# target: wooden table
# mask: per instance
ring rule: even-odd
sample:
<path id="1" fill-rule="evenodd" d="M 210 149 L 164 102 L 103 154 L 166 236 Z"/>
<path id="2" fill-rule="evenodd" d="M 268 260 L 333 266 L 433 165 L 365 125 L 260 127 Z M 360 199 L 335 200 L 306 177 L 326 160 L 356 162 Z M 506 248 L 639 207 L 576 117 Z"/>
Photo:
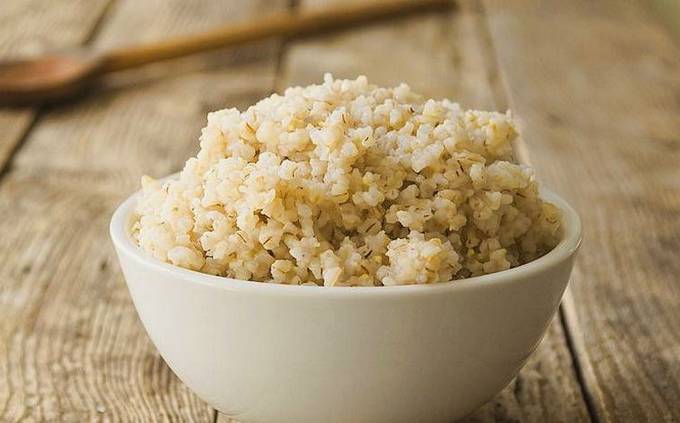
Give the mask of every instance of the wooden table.
<path id="1" fill-rule="evenodd" d="M 534 164 L 543 182 L 565 196 L 580 211 L 584 224 L 584 244 L 562 307 L 542 344 L 515 381 L 466 422 L 680 421 L 680 50 L 643 1 L 463 1 L 450 12 L 416 16 L 303 40 L 277 40 L 161 64 L 117 76 L 78 102 L 49 107 L 0 110 L 0 415 L 0 421 L 228 421 L 195 396 L 172 374 L 144 333 L 124 285 L 107 233 L 108 217 L 119 202 L 138 187 L 141 174 L 160 176 L 174 172 L 197 147 L 197 138 L 208 111 L 230 106 L 243 107 L 288 85 L 318 82 L 325 70 L 343 78 L 365 73 L 373 83 L 395 84 L 403 80 L 428 96 L 457 98 L 464 106 L 505 110 L 509 106 L 523 122 L 522 158 Z M 0 2 L 0 55 L 5 56 L 83 45 L 96 49 L 189 32 L 290 7 L 288 0 L 238 1 L 186 0 L 9 0 Z M 319 7 L 322 1 L 302 0 L 297 8 Z"/>

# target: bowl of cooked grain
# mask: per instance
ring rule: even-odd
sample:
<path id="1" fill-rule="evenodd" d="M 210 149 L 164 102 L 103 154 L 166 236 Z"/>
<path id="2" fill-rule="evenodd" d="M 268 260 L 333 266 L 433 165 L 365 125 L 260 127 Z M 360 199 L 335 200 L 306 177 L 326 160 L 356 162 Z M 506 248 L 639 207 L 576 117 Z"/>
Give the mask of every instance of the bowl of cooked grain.
<path id="1" fill-rule="evenodd" d="M 169 366 L 198 395 L 218 410 L 245 422 L 374 422 L 453 421 L 487 402 L 514 377 L 541 340 L 556 311 L 567 283 L 580 240 L 581 227 L 577 213 L 562 200 L 547 192 L 543 194 L 563 211 L 563 235 L 557 246 L 547 254 L 527 264 L 501 272 L 438 284 L 381 287 L 320 287 L 256 283 L 209 275 L 164 263 L 145 254 L 130 238 L 130 225 L 136 199 L 132 197 L 117 210 L 112 220 L 111 233 L 132 298 L 147 332 Z"/>
<path id="2" fill-rule="evenodd" d="M 449 422 L 466 415 L 498 393 L 516 375 L 545 334 L 567 285 L 582 235 L 578 214 L 556 194 L 539 188 L 532 169 L 514 160 L 512 144 L 518 135 L 512 114 L 465 110 L 449 100 L 422 99 L 405 85 L 386 89 L 369 84 L 365 77 L 338 81 L 327 75 L 322 85 L 288 88 L 283 95 L 272 95 L 243 112 L 231 108 L 209 114 L 198 153 L 187 161 L 181 173 L 162 179 L 142 178 L 142 190 L 128 198 L 114 214 L 109 229 L 134 305 L 153 343 L 176 375 L 200 397 L 225 414 L 243 422 Z"/>

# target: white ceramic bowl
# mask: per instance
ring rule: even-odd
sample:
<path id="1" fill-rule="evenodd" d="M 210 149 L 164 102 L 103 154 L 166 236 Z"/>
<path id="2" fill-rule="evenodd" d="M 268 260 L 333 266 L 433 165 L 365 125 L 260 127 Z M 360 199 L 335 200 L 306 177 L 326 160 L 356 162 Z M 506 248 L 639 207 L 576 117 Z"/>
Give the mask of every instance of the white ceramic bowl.
<path id="1" fill-rule="evenodd" d="M 471 412 L 497 394 L 518 372 L 539 343 L 555 313 L 568 281 L 581 236 L 581 223 L 575 211 L 556 195 L 546 192 L 544 196 L 564 211 L 564 238 L 554 250 L 539 259 L 516 268 L 489 275 L 441 284 L 364 288 L 290 286 L 249 282 L 207 275 L 179 268 L 153 259 L 137 247 L 127 235 L 135 201 L 135 195 L 124 202 L 114 214 L 109 228 L 131 296 L 148 334 L 169 366 L 197 395 L 222 412 L 243 422 L 288 423 L 351 422 L 450 422 Z"/>

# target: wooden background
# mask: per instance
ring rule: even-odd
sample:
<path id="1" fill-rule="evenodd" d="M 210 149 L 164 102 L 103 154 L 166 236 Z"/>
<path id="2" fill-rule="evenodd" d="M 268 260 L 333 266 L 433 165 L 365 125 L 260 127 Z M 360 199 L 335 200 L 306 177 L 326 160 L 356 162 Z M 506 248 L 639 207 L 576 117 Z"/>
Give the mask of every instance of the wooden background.
<path id="1" fill-rule="evenodd" d="M 198 135 L 208 111 L 230 106 L 244 107 L 284 86 L 317 82 L 325 70 L 343 78 L 365 73 L 373 83 L 395 84 L 403 80 L 428 96 L 455 98 L 468 108 L 513 109 L 523 122 L 524 144 L 518 147 L 524 160 L 532 162 L 544 183 L 565 196 L 581 213 L 585 229 L 583 247 L 560 312 L 535 355 L 510 386 L 465 421 L 470 422 L 680 422 L 680 48 L 644 1 L 460 0 L 450 12 L 407 17 L 347 31 L 301 40 L 275 40 L 156 65 L 118 75 L 79 101 L 51 107 L 0 110 L 0 421 L 229 421 L 192 394 L 168 369 L 144 333 L 122 280 L 107 233 L 108 219 L 118 203 L 137 188 L 141 174 L 162 176 L 179 169 L 185 158 L 196 151 Z M 26 55 L 76 46 L 100 49 L 190 32 L 291 7 L 308 8 L 323 6 L 324 1 L 240 0 L 7 0 L 0 2 L 0 56 Z"/>

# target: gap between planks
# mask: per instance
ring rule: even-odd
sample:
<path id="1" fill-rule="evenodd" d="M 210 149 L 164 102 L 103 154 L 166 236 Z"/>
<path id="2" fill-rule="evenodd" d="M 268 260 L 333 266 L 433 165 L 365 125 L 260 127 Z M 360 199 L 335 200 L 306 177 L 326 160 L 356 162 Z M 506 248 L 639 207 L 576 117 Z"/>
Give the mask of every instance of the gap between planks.
<path id="1" fill-rule="evenodd" d="M 601 421 L 674 421 L 680 419 L 680 363 L 677 352 L 680 347 L 680 325 L 677 317 L 680 295 L 677 287 L 679 232 L 677 217 L 680 206 L 678 199 L 678 95 L 674 88 L 680 86 L 680 50 L 659 22 L 646 11 L 642 2 L 535 1 L 507 2 L 488 0 L 493 37 L 500 49 L 499 60 L 512 88 L 511 99 L 530 125 L 529 140 L 541 175 L 580 210 L 584 226 L 584 242 L 573 273 L 571 288 L 564 297 L 562 317 L 570 334 L 571 348 L 577 358 L 586 398 L 590 399 L 591 412 Z"/>

